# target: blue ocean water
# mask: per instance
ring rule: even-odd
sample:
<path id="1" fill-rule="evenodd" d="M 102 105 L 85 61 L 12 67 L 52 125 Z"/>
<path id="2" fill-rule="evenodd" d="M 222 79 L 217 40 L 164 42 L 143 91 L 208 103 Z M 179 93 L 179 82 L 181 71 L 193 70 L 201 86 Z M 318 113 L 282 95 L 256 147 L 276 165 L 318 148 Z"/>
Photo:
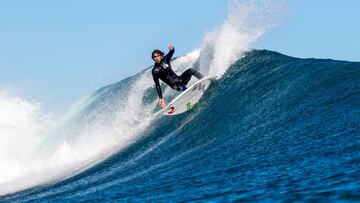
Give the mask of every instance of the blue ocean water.
<path id="1" fill-rule="evenodd" d="M 325 59 L 300 59 L 265 50 L 253 50 L 234 63 L 221 78 L 211 85 L 197 106 L 187 113 L 173 117 L 161 117 L 152 121 L 136 142 L 87 170 L 62 181 L 57 181 L 0 197 L 0 202 L 64 201 L 73 202 L 122 201 L 159 202 L 181 202 L 282 201 L 286 202 L 299 201 L 360 201 L 360 63 Z M 91 123 L 93 112 L 109 107 L 129 91 L 128 85 L 138 77 L 134 76 L 118 83 L 102 88 L 96 92 L 94 98 L 79 114 L 76 119 Z M 157 99 L 155 89 L 150 89 L 142 98 L 142 103 L 149 103 Z M 112 117 L 111 113 L 102 116 Z"/>

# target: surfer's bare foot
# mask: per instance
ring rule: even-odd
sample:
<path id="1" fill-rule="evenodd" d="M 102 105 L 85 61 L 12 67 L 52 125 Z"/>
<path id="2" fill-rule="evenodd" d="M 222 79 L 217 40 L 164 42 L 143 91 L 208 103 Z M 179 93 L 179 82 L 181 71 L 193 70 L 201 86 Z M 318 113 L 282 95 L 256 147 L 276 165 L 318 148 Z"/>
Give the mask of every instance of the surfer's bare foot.
<path id="1" fill-rule="evenodd" d="M 164 99 L 160 99 L 159 102 L 160 105 L 163 110 L 166 106 L 166 104 L 164 100 Z"/>

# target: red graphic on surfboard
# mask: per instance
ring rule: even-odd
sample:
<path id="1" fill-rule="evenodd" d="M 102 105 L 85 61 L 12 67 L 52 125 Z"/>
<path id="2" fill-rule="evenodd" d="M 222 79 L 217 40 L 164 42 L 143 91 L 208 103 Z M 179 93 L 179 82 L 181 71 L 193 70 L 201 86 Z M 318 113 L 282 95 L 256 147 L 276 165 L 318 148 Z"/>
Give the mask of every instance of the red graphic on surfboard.
<path id="1" fill-rule="evenodd" d="M 167 113 L 169 114 L 173 114 L 175 112 L 175 108 L 174 107 L 170 107 Z"/>

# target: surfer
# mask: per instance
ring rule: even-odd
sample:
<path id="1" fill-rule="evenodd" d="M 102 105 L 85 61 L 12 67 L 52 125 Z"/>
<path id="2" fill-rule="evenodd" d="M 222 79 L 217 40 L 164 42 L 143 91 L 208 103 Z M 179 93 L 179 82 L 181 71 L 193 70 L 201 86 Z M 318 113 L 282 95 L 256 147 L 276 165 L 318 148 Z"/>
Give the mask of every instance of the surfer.
<path id="1" fill-rule="evenodd" d="M 152 72 L 153 78 L 159 98 L 159 103 L 162 109 L 166 108 L 166 104 L 162 97 L 162 93 L 159 81 L 159 78 L 173 89 L 178 91 L 182 91 L 186 90 L 186 86 L 190 80 L 192 75 L 199 79 L 203 78 L 203 75 L 196 70 L 192 68 L 186 70 L 179 76 L 172 70 L 170 62 L 175 50 L 173 44 L 168 46 L 169 51 L 166 55 L 160 50 L 156 49 L 152 52 L 151 56 L 155 63 Z"/>

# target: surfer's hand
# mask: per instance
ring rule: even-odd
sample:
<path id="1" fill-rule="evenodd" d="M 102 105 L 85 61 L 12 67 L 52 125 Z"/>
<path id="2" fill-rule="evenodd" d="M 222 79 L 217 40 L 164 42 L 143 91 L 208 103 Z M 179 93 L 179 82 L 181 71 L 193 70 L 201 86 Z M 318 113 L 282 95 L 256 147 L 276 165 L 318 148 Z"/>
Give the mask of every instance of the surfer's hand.
<path id="1" fill-rule="evenodd" d="M 173 50 L 174 48 L 174 47 L 171 43 L 168 47 L 169 50 Z"/>
<path id="2" fill-rule="evenodd" d="M 160 98 L 159 103 L 162 109 L 164 109 L 166 106 L 166 104 L 164 100 L 162 98 L 161 100 Z"/>

